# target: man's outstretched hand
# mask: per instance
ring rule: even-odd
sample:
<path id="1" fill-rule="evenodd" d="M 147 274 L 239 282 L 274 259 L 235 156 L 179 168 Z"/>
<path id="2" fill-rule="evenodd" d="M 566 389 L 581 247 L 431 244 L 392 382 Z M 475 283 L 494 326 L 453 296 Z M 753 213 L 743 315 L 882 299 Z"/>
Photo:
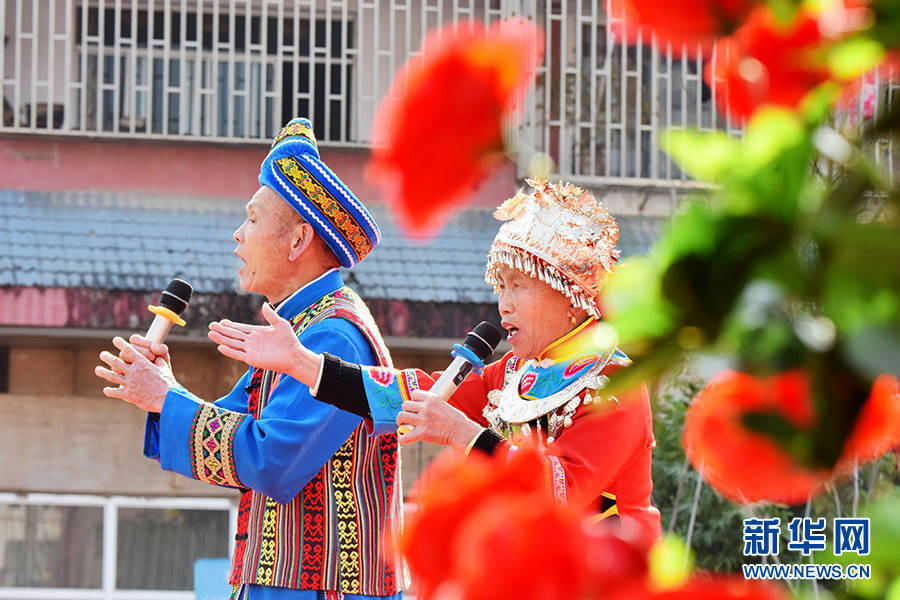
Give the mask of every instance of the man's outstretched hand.
<path id="1" fill-rule="evenodd" d="M 210 323 L 208 337 L 217 344 L 218 351 L 225 356 L 244 362 L 250 366 L 287 374 L 310 387 L 315 386 L 321 366 L 321 356 L 305 348 L 299 341 L 290 323 L 278 315 L 268 302 L 262 305 L 262 314 L 269 325 L 253 325 L 234 322 L 227 319 Z"/>
<path id="2" fill-rule="evenodd" d="M 115 385 L 102 389 L 105 396 L 129 402 L 148 412 L 160 412 L 164 403 L 166 395 L 171 388 L 177 385 L 168 362 L 168 349 L 165 348 L 163 357 L 147 347 L 132 344 L 118 336 L 113 339 L 113 344 L 119 351 L 118 357 L 107 351 L 101 352 L 100 358 L 109 368 L 99 366 L 95 367 L 95 375 Z M 152 363 L 147 357 L 147 351 L 155 357 Z M 161 350 L 157 344 L 157 350 Z"/>

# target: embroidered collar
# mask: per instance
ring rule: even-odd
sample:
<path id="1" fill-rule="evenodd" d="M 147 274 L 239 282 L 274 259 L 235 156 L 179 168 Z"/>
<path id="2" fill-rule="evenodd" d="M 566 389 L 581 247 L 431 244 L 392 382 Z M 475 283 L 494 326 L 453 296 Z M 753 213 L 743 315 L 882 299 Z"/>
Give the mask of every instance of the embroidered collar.
<path id="1" fill-rule="evenodd" d="M 630 361 L 627 356 L 616 348 L 614 337 L 606 327 L 594 318 L 590 318 L 570 333 L 551 344 L 534 360 L 526 361 L 518 371 L 508 379 L 502 391 L 495 395 L 495 409 L 490 410 L 492 417 L 507 424 L 526 423 L 571 403 L 572 411 L 579 402 L 579 394 L 586 389 L 598 389 L 604 386 L 607 378 L 601 374 L 608 364 L 627 365 Z"/>
<path id="2" fill-rule="evenodd" d="M 322 297 L 343 287 L 344 283 L 340 273 L 337 269 L 331 269 L 305 285 L 286 298 L 275 307 L 278 315 L 286 319 L 290 320 L 306 308 Z"/>

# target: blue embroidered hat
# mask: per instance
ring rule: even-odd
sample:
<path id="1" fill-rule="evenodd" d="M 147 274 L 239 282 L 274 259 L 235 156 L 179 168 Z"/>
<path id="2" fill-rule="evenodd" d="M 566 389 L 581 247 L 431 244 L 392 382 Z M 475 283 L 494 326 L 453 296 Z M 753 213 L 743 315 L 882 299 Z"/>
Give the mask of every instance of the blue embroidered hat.
<path id="1" fill-rule="evenodd" d="M 368 210 L 342 181 L 321 161 L 311 123 L 307 118 L 295 118 L 286 124 L 275 138 L 270 150 L 261 167 L 259 182 L 275 190 L 303 219 L 310 224 L 336 255 L 342 266 L 349 268 L 361 261 L 381 240 L 380 230 Z"/>

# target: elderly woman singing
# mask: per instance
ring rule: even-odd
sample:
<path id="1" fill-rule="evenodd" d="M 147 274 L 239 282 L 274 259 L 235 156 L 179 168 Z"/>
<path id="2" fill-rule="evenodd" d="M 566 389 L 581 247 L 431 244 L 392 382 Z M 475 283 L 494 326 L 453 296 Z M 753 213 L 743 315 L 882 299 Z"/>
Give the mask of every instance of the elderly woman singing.
<path id="1" fill-rule="evenodd" d="M 649 400 L 644 386 L 618 399 L 599 392 L 612 372 L 630 364 L 600 320 L 598 293 L 617 259 L 618 225 L 594 197 L 574 186 L 529 180 L 532 192 L 521 191 L 498 208 L 494 216 L 504 221 L 489 251 L 485 278 L 498 295 L 498 309 L 513 350 L 475 375 L 471 373 L 446 403 L 427 391 L 440 374 L 348 364 L 329 355 L 318 355 L 301 346 L 289 324 L 266 305 L 262 310 L 270 326 L 252 326 L 225 320 L 211 324 L 209 336 L 223 354 L 258 367 L 284 372 L 310 387 L 317 399 L 364 416 L 376 434 L 394 430 L 399 425 L 413 428 L 399 437 L 401 444 L 421 440 L 489 454 L 514 452 L 525 436 L 537 440 L 543 450 L 558 501 L 591 502 L 599 517 L 618 519 L 625 532 L 648 546 L 661 537 L 659 512 L 651 503 L 651 451 L 654 446 Z"/>

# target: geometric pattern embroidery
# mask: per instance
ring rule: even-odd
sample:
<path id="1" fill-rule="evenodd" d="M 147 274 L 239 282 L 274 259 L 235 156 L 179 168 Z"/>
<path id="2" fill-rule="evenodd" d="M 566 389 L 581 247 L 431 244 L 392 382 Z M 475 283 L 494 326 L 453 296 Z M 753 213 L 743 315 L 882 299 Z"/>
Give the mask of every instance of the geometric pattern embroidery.
<path id="1" fill-rule="evenodd" d="M 335 511 L 334 515 L 337 520 L 338 543 L 340 550 L 340 587 L 342 591 L 356 594 L 360 593 L 360 565 L 358 527 L 353 484 L 354 448 L 358 430 L 344 443 L 331 459 L 332 469 L 332 485 L 335 501 Z"/>
<path id="2" fill-rule="evenodd" d="M 566 483 L 564 470 L 558 457 L 551 455 L 548 457 L 550 463 L 554 498 L 557 504 L 566 504 Z"/>
<path id="3" fill-rule="evenodd" d="M 233 442 L 236 431 L 247 415 L 226 410 L 211 404 L 202 404 L 195 413 L 190 430 L 190 460 L 193 474 L 196 479 L 212 484 L 239 487 L 243 487 L 237 476 L 233 452 Z"/>
<path id="4" fill-rule="evenodd" d="M 358 256 L 366 256 L 372 248 L 370 241 L 351 214 L 322 186 L 292 157 L 288 156 L 274 161 L 280 171 L 314 203 L 318 208 L 340 232 L 351 245 Z"/>

